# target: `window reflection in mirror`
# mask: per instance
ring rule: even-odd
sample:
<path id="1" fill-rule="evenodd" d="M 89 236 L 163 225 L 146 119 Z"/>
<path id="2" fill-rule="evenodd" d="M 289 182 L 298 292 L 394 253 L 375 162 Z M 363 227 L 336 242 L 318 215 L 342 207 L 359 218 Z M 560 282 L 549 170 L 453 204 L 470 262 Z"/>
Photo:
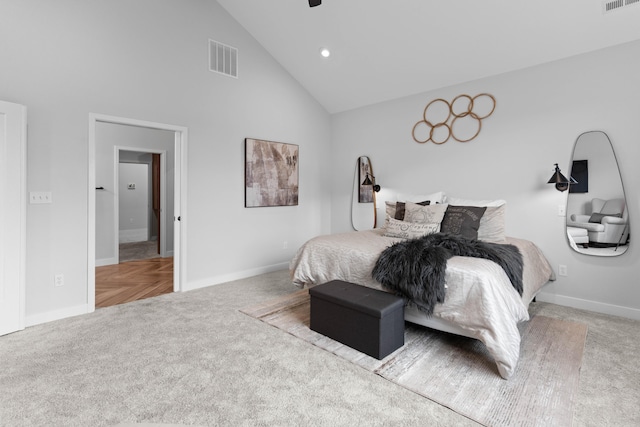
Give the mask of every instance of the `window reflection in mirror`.
<path id="1" fill-rule="evenodd" d="M 362 185 L 368 174 L 370 181 L 374 176 L 370 158 L 366 156 L 360 156 L 356 162 L 355 169 L 352 192 L 351 217 L 353 228 L 358 231 L 372 229 L 376 227 L 376 196 L 372 185 Z"/>
<path id="2" fill-rule="evenodd" d="M 619 169 L 611 141 L 605 133 L 600 131 L 590 131 L 580 135 L 575 144 L 572 157 L 571 176 L 579 183 L 570 185 L 567 201 L 567 213 L 566 232 L 570 246 L 579 253 L 598 256 L 617 256 L 626 252 L 629 242 L 629 225 L 625 194 Z"/>

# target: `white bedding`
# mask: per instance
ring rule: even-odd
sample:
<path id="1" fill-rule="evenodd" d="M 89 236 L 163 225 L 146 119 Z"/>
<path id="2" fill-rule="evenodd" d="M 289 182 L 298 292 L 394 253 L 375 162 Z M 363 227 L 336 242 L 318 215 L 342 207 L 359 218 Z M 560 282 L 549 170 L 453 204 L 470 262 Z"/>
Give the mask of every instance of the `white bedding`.
<path id="1" fill-rule="evenodd" d="M 520 339 L 517 323 L 529 320 L 527 308 L 529 303 L 544 284 L 555 278 L 549 263 L 538 248 L 530 241 L 508 237 L 506 242 L 517 246 L 523 255 L 524 263 L 523 279 L 524 289 L 522 298 L 515 290 L 502 268 L 493 262 L 483 259 L 455 256 L 448 260 L 445 280 L 447 288 L 445 302 L 435 306 L 433 317 L 455 325 L 463 330 L 465 335 L 478 339 L 484 343 L 496 362 L 499 373 L 504 378 L 509 378 L 513 373 L 519 357 Z M 383 290 L 380 284 L 371 277 L 372 270 L 381 252 L 387 247 L 401 239 L 383 237 L 384 230 L 370 230 L 321 236 L 309 240 L 297 252 L 290 264 L 291 276 L 295 285 L 308 287 L 334 280 L 341 280 Z M 427 325 L 416 318 L 416 309 L 406 320 Z"/>

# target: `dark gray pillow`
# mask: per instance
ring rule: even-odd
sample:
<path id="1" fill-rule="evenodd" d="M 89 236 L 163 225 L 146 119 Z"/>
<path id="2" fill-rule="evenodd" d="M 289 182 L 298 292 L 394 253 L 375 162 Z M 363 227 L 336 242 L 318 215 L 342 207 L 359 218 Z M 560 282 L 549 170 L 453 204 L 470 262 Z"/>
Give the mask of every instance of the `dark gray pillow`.
<path id="1" fill-rule="evenodd" d="M 616 214 L 610 214 L 594 213 L 590 216 L 589 221 L 589 223 L 601 223 L 602 219 L 606 216 L 609 216 L 616 217 L 620 218 L 622 215 L 618 213 Z"/>
<path id="2" fill-rule="evenodd" d="M 459 206 L 449 205 L 445 213 L 441 226 L 441 232 L 445 232 L 460 235 L 467 238 L 473 239 L 477 239 L 478 235 L 478 230 L 480 225 L 480 221 L 487 208 L 486 207 L 464 206 Z"/>

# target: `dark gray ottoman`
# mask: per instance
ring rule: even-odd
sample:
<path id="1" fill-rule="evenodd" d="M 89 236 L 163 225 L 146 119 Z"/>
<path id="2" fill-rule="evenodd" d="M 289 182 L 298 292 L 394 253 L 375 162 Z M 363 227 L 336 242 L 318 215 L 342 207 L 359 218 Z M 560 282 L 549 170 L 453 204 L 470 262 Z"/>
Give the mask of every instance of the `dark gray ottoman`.
<path id="1" fill-rule="evenodd" d="M 310 300 L 310 328 L 315 331 L 378 359 L 382 359 L 397 349 L 404 345 L 404 300 L 389 293 L 342 281 L 331 281 L 324 284 L 309 288 Z"/>

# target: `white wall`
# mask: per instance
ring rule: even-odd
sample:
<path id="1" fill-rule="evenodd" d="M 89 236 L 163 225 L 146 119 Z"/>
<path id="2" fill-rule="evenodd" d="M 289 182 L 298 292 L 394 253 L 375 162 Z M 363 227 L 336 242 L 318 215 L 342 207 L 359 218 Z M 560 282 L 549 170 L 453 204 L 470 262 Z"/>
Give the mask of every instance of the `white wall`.
<path id="1" fill-rule="evenodd" d="M 454 197 L 508 200 L 507 229 L 509 235 L 529 239 L 540 246 L 556 270 L 560 263 L 568 266 L 568 275 L 547 286 L 541 299 L 559 303 L 640 318 L 639 245 L 633 241 L 625 255 L 613 258 L 597 258 L 575 253 L 568 246 L 563 228 L 565 218 L 557 215 L 558 205 L 566 203 L 567 193 L 561 193 L 546 183 L 553 172 L 553 164 L 558 163 L 563 171 L 568 171 L 574 143 L 580 133 L 590 130 L 602 130 L 609 135 L 619 160 L 629 208 L 631 231 L 640 229 L 640 169 L 636 166 L 640 155 L 640 86 L 636 83 L 640 71 L 640 41 L 543 65 L 337 114 L 332 117 L 333 130 L 332 232 L 350 230 L 349 211 L 354 162 L 359 155 L 370 155 L 377 181 L 382 187 L 380 198 L 393 198 L 396 192 L 427 194 L 441 190 Z M 498 105 L 492 116 L 484 120 L 479 136 L 467 144 L 452 140 L 442 145 L 415 143 L 411 137 L 412 126 L 421 119 L 426 104 L 436 98 L 452 99 L 461 94 L 474 95 L 487 92 L 495 96 Z"/>
<path id="2" fill-rule="evenodd" d="M 0 99 L 28 106 L 28 191 L 52 191 L 52 205 L 29 205 L 27 215 L 27 324 L 31 324 L 82 312 L 87 309 L 87 234 L 88 114 L 95 113 L 187 127 L 189 133 L 187 166 L 188 194 L 186 289 L 260 272 L 275 266 L 286 266 L 296 248 L 306 239 L 329 230 L 329 174 L 330 118 L 327 112 L 234 20 L 213 0 L 118 0 L 102 1 L 66 0 L 10 0 L 0 2 L 0 59 Z M 244 140 L 246 136 L 300 145 L 300 194 L 298 207 L 244 209 Z M 239 80 L 220 75 L 208 70 L 208 38 L 239 48 Z M 52 276 L 63 272 L 66 284 L 55 289 Z"/>

